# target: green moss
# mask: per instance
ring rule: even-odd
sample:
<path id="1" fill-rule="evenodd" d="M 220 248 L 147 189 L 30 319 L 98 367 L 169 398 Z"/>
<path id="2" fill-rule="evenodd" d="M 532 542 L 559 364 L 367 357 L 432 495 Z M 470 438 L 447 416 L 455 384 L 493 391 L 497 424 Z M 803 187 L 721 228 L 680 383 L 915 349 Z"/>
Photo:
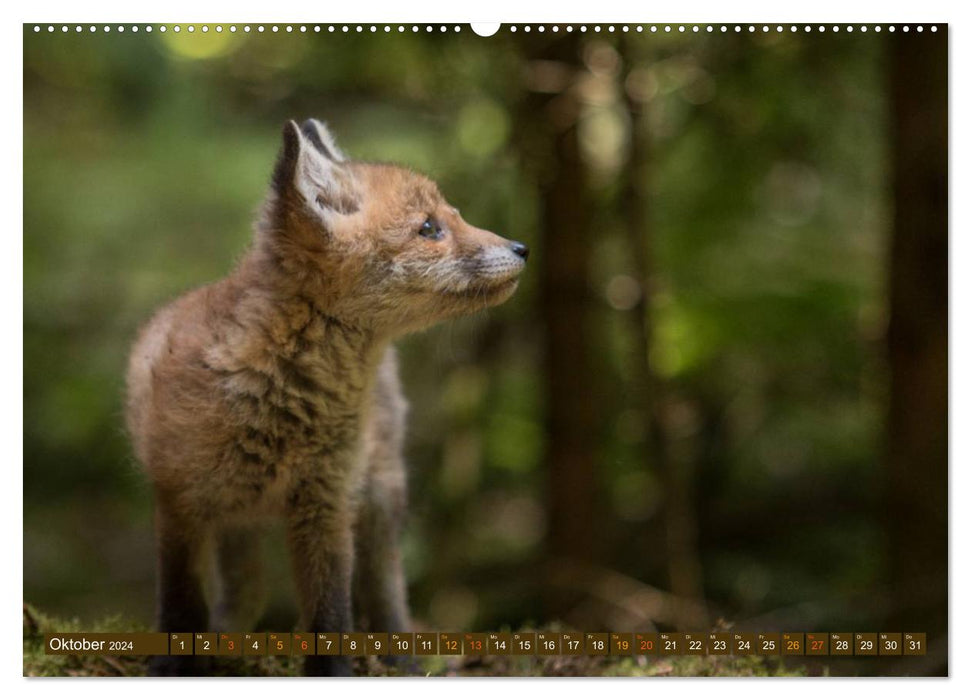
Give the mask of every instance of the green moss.
<path id="1" fill-rule="evenodd" d="M 48 655 L 44 653 L 44 634 L 56 632 L 133 632 L 148 631 L 142 625 L 131 624 L 117 616 L 108 617 L 93 624 L 82 624 L 76 619 L 59 619 L 49 616 L 25 603 L 23 607 L 23 659 L 25 676 L 134 676 L 145 675 L 144 657 L 72 656 Z"/>
<path id="2" fill-rule="evenodd" d="M 91 624 L 82 624 L 76 619 L 59 619 L 46 615 L 32 606 L 24 603 L 23 620 L 24 676 L 90 676 L 94 677 L 121 676 L 146 676 L 146 656 L 72 656 L 48 655 L 44 653 L 44 634 L 56 632 L 131 632 L 150 631 L 142 625 L 134 624 L 117 616 L 109 617 Z M 268 657 L 252 660 L 225 658 L 214 659 L 211 676 L 278 676 L 299 675 L 298 665 L 290 658 Z"/>

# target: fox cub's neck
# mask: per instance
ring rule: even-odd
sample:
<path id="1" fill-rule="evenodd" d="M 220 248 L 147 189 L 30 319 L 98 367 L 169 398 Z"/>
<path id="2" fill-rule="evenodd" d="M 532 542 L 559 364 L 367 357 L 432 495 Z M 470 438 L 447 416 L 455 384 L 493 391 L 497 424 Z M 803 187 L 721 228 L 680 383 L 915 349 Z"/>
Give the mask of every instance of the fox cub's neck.
<path id="1" fill-rule="evenodd" d="M 223 341 L 211 350 L 207 359 L 210 365 L 225 373 L 225 386 L 231 392 L 246 398 L 237 405 L 250 414 L 244 421 L 266 416 L 296 425 L 321 427 L 327 425 L 340 432 L 355 429 L 365 411 L 376 369 L 388 345 L 388 340 L 377 336 L 370 328 L 329 314 L 325 300 L 319 299 L 314 290 L 286 280 L 276 271 L 267 269 L 265 260 L 252 255 L 244 259 L 236 273 L 227 280 L 229 300 Z M 347 439 L 349 434 L 329 436 Z"/>

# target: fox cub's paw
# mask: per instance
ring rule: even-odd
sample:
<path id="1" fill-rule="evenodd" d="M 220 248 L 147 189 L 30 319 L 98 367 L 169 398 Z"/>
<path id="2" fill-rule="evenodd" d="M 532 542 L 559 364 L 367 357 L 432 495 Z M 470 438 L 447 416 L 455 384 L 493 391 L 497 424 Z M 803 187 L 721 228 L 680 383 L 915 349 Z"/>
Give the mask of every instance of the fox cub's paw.
<path id="1" fill-rule="evenodd" d="M 308 656 L 305 660 L 304 676 L 324 676 L 331 677 L 354 676 L 350 660 L 346 657 L 334 656 Z"/>

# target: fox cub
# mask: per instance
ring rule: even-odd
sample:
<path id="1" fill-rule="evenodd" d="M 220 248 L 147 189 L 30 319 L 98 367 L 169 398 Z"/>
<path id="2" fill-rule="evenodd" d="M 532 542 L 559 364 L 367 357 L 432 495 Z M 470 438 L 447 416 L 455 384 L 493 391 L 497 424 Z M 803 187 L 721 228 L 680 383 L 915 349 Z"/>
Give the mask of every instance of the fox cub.
<path id="1" fill-rule="evenodd" d="M 245 631 L 260 617 L 259 526 L 268 517 L 281 516 L 285 522 L 303 629 L 314 631 L 403 631 L 409 623 L 399 538 L 406 505 L 406 479 L 401 453 L 405 410 L 392 342 L 402 335 L 504 302 L 513 293 L 529 252 L 526 246 L 467 224 L 430 180 L 406 168 L 347 160 L 322 122 L 286 123 L 281 148 L 251 247 L 230 276 L 188 293 L 161 309 L 141 332 L 131 354 L 127 377 L 127 423 L 136 455 L 154 484 L 157 549 L 157 624 L 160 631 Z M 311 675 L 348 675 L 352 671 L 345 657 L 308 656 L 305 671 Z M 155 656 L 151 673 L 169 675 L 199 672 L 189 657 Z M 215 566 L 211 613 L 204 594 L 203 572 L 210 560 Z"/>

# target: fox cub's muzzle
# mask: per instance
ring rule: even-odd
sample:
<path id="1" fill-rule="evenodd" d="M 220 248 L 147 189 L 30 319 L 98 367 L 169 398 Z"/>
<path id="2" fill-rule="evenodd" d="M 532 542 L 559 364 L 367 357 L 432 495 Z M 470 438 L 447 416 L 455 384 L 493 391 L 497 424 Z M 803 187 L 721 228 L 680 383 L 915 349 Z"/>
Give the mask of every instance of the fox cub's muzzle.
<path id="1" fill-rule="evenodd" d="M 529 254 L 529 249 L 527 245 L 523 243 L 516 241 L 512 241 L 510 244 L 510 249 L 525 262 L 528 258 Z"/>

